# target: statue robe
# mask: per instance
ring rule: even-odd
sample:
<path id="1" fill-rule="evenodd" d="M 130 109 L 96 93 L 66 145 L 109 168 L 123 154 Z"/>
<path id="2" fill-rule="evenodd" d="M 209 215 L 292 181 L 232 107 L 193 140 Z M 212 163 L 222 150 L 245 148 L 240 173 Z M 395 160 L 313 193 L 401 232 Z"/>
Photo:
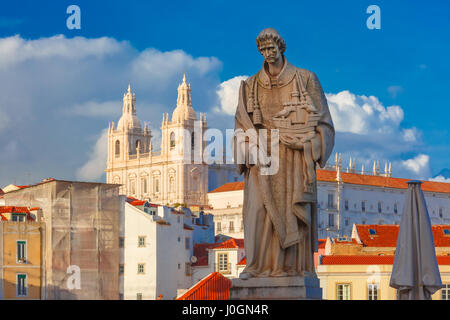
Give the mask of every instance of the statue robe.
<path id="1" fill-rule="evenodd" d="M 272 175 L 260 175 L 260 165 L 238 164 L 239 173 L 244 173 L 244 197 L 243 212 L 245 247 L 247 264 L 244 271 L 255 277 L 290 276 L 303 275 L 314 272 L 313 252 L 317 250 L 317 192 L 315 172 L 317 163 L 323 168 L 334 147 L 334 128 L 325 96 L 316 75 L 310 71 L 294 67 L 284 58 L 283 69 L 277 77 L 273 77 L 268 73 L 266 63 L 258 73 L 241 83 L 238 105 L 235 118 L 235 128 L 245 130 L 262 128 L 275 129 L 272 119 L 273 115 L 283 109 L 283 104 L 291 99 L 292 83 L 297 73 L 304 88 L 309 94 L 314 105 L 321 115 L 314 138 L 305 144 L 303 150 L 293 149 L 279 142 L 279 171 Z M 248 105 L 249 98 L 256 93 L 262 116 L 262 126 L 255 127 L 253 119 L 253 107 Z M 312 173 L 312 182 L 307 189 L 303 180 Z M 246 149 L 235 140 L 237 153 Z M 245 143 L 248 151 L 248 141 L 239 143 Z M 305 153 L 308 149 L 310 153 L 310 157 Z M 257 91 L 252 90 L 257 85 Z"/>

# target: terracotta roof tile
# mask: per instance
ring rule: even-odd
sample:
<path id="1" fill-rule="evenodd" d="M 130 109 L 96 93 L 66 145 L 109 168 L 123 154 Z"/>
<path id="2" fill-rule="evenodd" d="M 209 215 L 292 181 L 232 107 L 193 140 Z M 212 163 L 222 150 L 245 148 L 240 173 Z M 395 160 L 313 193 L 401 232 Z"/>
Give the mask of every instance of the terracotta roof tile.
<path id="1" fill-rule="evenodd" d="M 225 192 L 232 191 L 243 190 L 244 188 L 244 182 L 229 182 L 231 183 L 227 183 L 209 192 L 210 193 Z"/>
<path id="2" fill-rule="evenodd" d="M 246 257 L 245 255 L 237 265 L 246 265 Z"/>
<path id="3" fill-rule="evenodd" d="M 329 256 L 322 256 L 321 264 L 324 265 L 378 265 L 392 265 L 394 261 L 394 255 L 380 255 L 376 256 L 366 255 L 331 255 Z M 450 256 L 437 256 L 437 260 L 439 265 L 450 265 Z"/>
<path id="4" fill-rule="evenodd" d="M 244 248 L 244 239 L 238 239 L 232 238 L 216 245 L 214 248 L 214 249 L 218 249 L 237 248 Z"/>
<path id="5" fill-rule="evenodd" d="M 326 244 L 326 239 L 318 239 L 318 248 L 320 249 L 324 249 Z"/>
<path id="6" fill-rule="evenodd" d="M 356 225 L 357 231 L 360 238 L 364 246 L 369 247 L 397 247 L 397 240 L 399 229 L 399 225 Z M 447 229 L 450 230 L 450 225 L 433 225 L 432 227 L 435 244 L 436 247 L 450 247 L 450 236 L 445 235 L 443 230 Z M 376 234 L 372 235 L 370 234 L 370 229 L 374 230 Z"/>
<path id="7" fill-rule="evenodd" d="M 341 177 L 344 183 L 360 185 L 367 185 L 379 187 L 402 189 L 408 189 L 407 181 L 412 179 L 408 179 L 380 176 L 366 175 L 342 172 Z M 431 181 L 424 181 L 421 186 L 423 191 L 446 193 L 450 193 L 450 183 L 437 182 Z M 230 182 L 232 183 L 227 183 L 210 192 L 211 193 L 223 192 L 240 190 L 244 190 L 244 182 Z M 317 180 L 327 182 L 336 182 L 336 172 L 328 170 L 317 170 Z"/>
<path id="8" fill-rule="evenodd" d="M 29 209 L 26 207 L 7 206 L 0 206 L 0 213 L 30 213 Z"/>
<path id="9" fill-rule="evenodd" d="M 231 287 L 231 281 L 219 273 L 218 272 L 214 272 L 209 275 L 200 281 L 181 296 L 176 300 L 229 300 L 229 290 Z"/>

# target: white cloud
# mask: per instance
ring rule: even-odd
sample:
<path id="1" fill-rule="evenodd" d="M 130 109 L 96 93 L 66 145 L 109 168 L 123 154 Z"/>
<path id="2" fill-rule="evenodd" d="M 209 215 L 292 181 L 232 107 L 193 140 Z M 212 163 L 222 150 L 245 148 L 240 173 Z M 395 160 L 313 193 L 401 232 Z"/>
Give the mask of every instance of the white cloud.
<path id="1" fill-rule="evenodd" d="M 361 95 L 356 95 L 347 90 L 334 94 L 330 93 L 326 94 L 330 110 L 336 130 L 342 132 L 348 132 L 360 134 L 395 133 L 404 117 L 404 113 L 401 107 L 397 106 L 392 106 L 384 107 L 377 97 Z"/>
<path id="2" fill-rule="evenodd" d="M 433 178 L 428 179 L 429 181 L 442 182 L 446 183 L 450 183 L 450 178 L 445 178 L 444 176 L 440 175 L 438 176 L 437 176 Z"/>
<path id="3" fill-rule="evenodd" d="M 29 60 L 35 60 L 52 59 L 60 57 L 73 60 L 79 60 L 90 56 L 99 58 L 114 55 L 125 49 L 129 49 L 128 42 L 119 42 L 115 39 L 104 37 L 93 39 L 89 39 L 82 37 L 77 37 L 69 39 L 62 35 L 57 35 L 52 37 L 33 40 L 26 40 L 17 35 L 11 37 L 0 39 L 0 55 L 2 58 L 0 61 L 0 68 L 11 67 L 19 63 Z"/>
<path id="4" fill-rule="evenodd" d="M 107 144 L 108 132 L 105 128 L 96 142 L 94 146 L 90 151 L 90 155 L 89 159 L 81 168 L 77 170 L 76 177 L 83 181 L 96 181 L 100 179 L 103 175 L 106 167 L 107 155 Z"/>
<path id="5" fill-rule="evenodd" d="M 233 78 L 226 81 L 222 82 L 216 92 L 218 96 L 219 100 L 219 106 L 215 108 L 215 112 L 222 112 L 229 115 L 234 115 L 235 113 L 238 101 L 239 91 L 241 81 L 246 80 L 249 76 L 237 76 Z"/>
<path id="6" fill-rule="evenodd" d="M 415 157 L 414 158 L 403 161 L 400 162 L 400 165 L 411 172 L 414 175 L 410 178 L 419 179 L 425 179 L 429 177 L 431 173 L 430 166 L 430 158 L 428 155 L 424 154 L 420 154 Z"/>

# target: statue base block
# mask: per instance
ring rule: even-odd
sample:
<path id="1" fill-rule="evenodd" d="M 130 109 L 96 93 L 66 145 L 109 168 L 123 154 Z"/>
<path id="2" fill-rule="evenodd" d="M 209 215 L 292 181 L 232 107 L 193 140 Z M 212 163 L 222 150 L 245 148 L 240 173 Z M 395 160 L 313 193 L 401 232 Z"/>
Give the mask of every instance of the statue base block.
<path id="1" fill-rule="evenodd" d="M 318 299 L 322 299 L 322 290 L 320 287 L 320 281 L 318 278 L 295 276 L 297 277 L 277 277 L 255 278 L 251 278 L 247 280 L 237 279 L 232 279 L 232 286 L 230 289 L 230 300 L 295 300 Z"/>

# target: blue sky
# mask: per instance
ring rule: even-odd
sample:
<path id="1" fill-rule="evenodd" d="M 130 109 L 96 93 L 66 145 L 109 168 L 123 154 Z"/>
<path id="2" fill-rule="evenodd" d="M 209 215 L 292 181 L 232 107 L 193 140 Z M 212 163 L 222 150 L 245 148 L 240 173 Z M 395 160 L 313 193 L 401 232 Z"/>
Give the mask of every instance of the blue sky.
<path id="1" fill-rule="evenodd" d="M 427 179 L 450 167 L 450 142 L 448 94 L 450 86 L 450 2 L 443 1 L 229 1 L 19 1 L 0 4 L 0 56 L 8 57 L 0 68 L 0 114 L 4 120 L 0 122 L 0 143 L 7 154 L 0 156 L 0 184 L 32 182 L 47 177 L 70 179 L 90 178 L 88 174 L 80 174 L 79 170 L 88 162 L 102 163 L 102 131 L 111 119 L 117 122 L 120 115 L 122 94 L 131 80 L 138 102 L 138 115 L 141 120 L 150 120 L 157 136 L 162 112 L 172 112 L 176 98 L 176 87 L 183 71 L 187 70 L 193 89 L 194 109 L 209 113 L 209 126 L 232 127 L 232 112 L 217 92 L 231 86 L 234 77 L 252 75 L 261 67 L 262 59 L 255 47 L 255 38 L 262 29 L 269 26 L 278 29 L 287 42 L 286 58 L 295 65 L 314 71 L 318 76 L 336 114 L 338 135 L 335 151 L 343 153 L 344 160 L 352 156 L 369 166 L 374 159 L 393 162 L 394 175 Z M 80 5 L 82 15 L 81 30 L 67 30 L 66 25 L 66 8 L 72 4 Z M 381 8 L 381 30 L 369 30 L 366 26 L 366 8 L 373 3 Z M 168 75 L 154 66 L 158 59 L 167 60 Z M 54 56 L 46 56 L 47 49 L 58 50 L 62 47 L 66 48 Z M 376 111 L 371 114 L 361 113 L 366 104 Z M 357 124 L 359 120 L 371 129 L 361 130 Z M 99 110 L 88 115 L 82 112 L 88 108 Z M 93 174 L 92 180 L 102 180 L 103 176 Z"/>

